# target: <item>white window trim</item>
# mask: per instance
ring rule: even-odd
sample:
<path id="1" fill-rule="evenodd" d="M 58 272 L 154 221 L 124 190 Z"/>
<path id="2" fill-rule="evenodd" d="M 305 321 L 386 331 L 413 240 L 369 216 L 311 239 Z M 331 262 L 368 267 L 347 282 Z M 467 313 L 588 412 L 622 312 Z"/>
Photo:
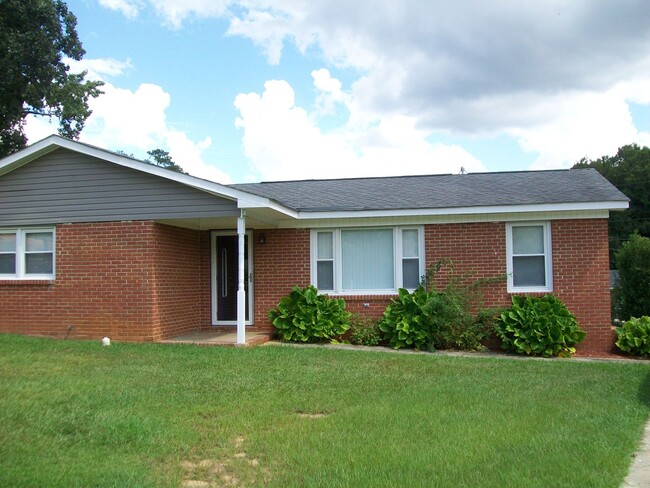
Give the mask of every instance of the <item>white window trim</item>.
<path id="1" fill-rule="evenodd" d="M 56 267 L 56 235 L 55 228 L 51 227 L 37 227 L 33 228 L 22 228 L 0 229 L 0 234 L 16 234 L 16 274 L 0 274 L 0 280 L 51 280 L 55 279 Z M 25 236 L 28 233 L 35 233 L 37 232 L 51 232 L 53 241 L 52 244 L 52 268 L 53 272 L 50 274 L 27 274 L 25 271 L 25 258 L 26 252 L 25 245 L 26 241 Z"/>
<path id="2" fill-rule="evenodd" d="M 340 228 L 325 228 L 311 229 L 310 242 L 310 273 L 311 283 L 317 287 L 317 234 L 321 232 L 332 232 L 333 236 L 334 290 L 319 290 L 319 292 L 346 296 L 369 295 L 394 295 L 402 285 L 402 230 L 418 230 L 419 276 L 423 276 L 425 272 L 425 257 L 424 230 L 423 226 L 409 226 L 350 227 Z M 344 290 L 342 284 L 342 267 L 341 230 L 375 230 L 378 229 L 393 229 L 393 266 L 395 289 Z"/>
<path id="3" fill-rule="evenodd" d="M 507 292 L 512 293 L 545 292 L 553 292 L 553 283 L 552 242 L 550 222 L 544 221 L 530 221 L 528 222 L 506 223 L 506 243 L 507 265 Z M 546 287 L 534 286 L 518 287 L 514 286 L 513 263 L 513 235 L 512 228 L 523 226 L 543 226 L 545 267 L 545 275 Z"/>

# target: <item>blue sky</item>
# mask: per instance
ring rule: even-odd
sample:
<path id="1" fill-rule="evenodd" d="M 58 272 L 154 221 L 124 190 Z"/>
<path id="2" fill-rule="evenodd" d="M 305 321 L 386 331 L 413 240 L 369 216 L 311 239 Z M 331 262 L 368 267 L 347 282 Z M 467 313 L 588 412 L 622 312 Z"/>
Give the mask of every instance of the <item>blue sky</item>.
<path id="1" fill-rule="evenodd" d="M 650 4 L 647 0 L 612 2 L 554 0 L 538 5 L 511 0 L 496 2 L 441 0 L 435 2 L 380 0 L 348 2 L 331 0 L 70 0 L 68 6 L 78 19 L 77 30 L 87 52 L 82 63 L 70 63 L 73 70 L 87 69 L 90 77 L 105 81 L 104 95 L 91 102 L 93 113 L 80 140 L 143 158 L 149 149 L 164 148 L 191 174 L 225 183 L 270 180 L 411 174 L 456 173 L 463 167 L 469 172 L 567 168 L 584 156 L 594 158 L 615 152 L 618 147 L 634 142 L 650 146 Z M 32 143 L 57 129 L 43 120 L 28 120 L 27 133 Z"/>

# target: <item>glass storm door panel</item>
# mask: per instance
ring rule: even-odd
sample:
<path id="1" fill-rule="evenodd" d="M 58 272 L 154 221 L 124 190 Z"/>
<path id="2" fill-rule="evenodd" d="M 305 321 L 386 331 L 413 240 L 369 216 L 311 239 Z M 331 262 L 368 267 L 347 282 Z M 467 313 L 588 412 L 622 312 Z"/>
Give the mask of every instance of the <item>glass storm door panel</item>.
<path id="1" fill-rule="evenodd" d="M 237 318 L 238 265 L 238 235 L 216 236 L 216 302 L 217 312 L 216 317 L 218 322 L 235 322 Z M 246 304 L 246 320 L 249 320 L 248 279 L 248 236 L 245 236 L 245 243 L 244 247 L 245 251 L 244 261 L 245 265 L 244 274 L 244 284 L 247 295 Z"/>

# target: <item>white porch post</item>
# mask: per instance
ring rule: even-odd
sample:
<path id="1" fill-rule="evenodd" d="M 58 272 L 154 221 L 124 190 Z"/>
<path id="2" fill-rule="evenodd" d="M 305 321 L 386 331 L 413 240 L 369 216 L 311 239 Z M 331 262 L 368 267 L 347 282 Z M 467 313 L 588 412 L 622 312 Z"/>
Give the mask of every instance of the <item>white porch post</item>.
<path id="1" fill-rule="evenodd" d="M 244 269 L 245 262 L 244 258 L 245 254 L 245 231 L 246 227 L 245 222 L 245 210 L 242 209 L 237 222 L 238 242 L 238 280 L 237 303 L 237 344 L 246 344 L 245 331 L 245 324 L 246 294 L 244 285 L 245 275 L 244 277 L 245 267 Z"/>

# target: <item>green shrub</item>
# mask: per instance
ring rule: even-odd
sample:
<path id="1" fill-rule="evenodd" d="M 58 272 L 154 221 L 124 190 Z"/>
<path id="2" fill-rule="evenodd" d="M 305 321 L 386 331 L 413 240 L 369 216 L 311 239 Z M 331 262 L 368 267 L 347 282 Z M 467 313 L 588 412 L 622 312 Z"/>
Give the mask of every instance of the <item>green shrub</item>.
<path id="1" fill-rule="evenodd" d="M 414 347 L 418 349 L 433 349 L 432 336 L 433 321 L 430 310 L 427 306 L 429 295 L 422 284 L 411 293 L 402 288 L 398 290 L 398 296 L 390 301 L 378 325 L 391 346 L 397 349 L 405 347 Z"/>
<path id="2" fill-rule="evenodd" d="M 454 274 L 453 264 L 447 260 L 441 260 L 429 268 L 420 286 L 411 293 L 404 289 L 398 290 L 398 297 L 389 303 L 380 323 L 380 327 L 389 343 L 393 348 L 412 347 L 431 350 L 442 349 L 476 350 L 483 348 L 482 342 L 492 333 L 495 311 L 480 308 L 480 294 L 479 289 L 482 285 L 502 279 L 501 277 L 473 281 L 469 284 L 463 284 L 468 278 L 467 274 L 459 277 Z M 437 276 L 443 266 L 448 266 L 447 283 L 441 291 L 435 289 Z M 470 310 L 478 310 L 477 314 L 473 315 Z"/>
<path id="3" fill-rule="evenodd" d="M 562 301 L 550 294 L 541 297 L 525 296 L 512 296 L 512 306 L 501 313 L 495 325 L 495 331 L 502 341 L 503 349 L 521 354 L 540 355 L 545 357 L 556 356 L 568 357 L 575 352 L 574 345 L 582 341 L 587 334 L 579 328 L 576 318 L 566 307 Z"/>
<path id="4" fill-rule="evenodd" d="M 343 299 L 331 299 L 326 294 L 319 295 L 318 290 L 313 286 L 309 286 L 303 289 L 295 286 L 288 296 L 282 298 L 278 304 L 277 309 L 270 310 L 268 315 L 282 340 L 298 342 L 321 342 L 330 340 L 343 334 L 350 328 L 349 322 L 351 314 L 345 310 L 345 303 Z"/>
<path id="5" fill-rule="evenodd" d="M 435 349 L 480 350 L 484 348 L 482 343 L 489 337 L 493 330 L 494 318 L 498 311 L 491 309 L 480 309 L 475 316 L 470 311 L 476 298 L 475 292 L 472 285 L 465 287 L 460 286 L 452 279 L 442 292 L 433 291 L 429 293 L 430 299 L 427 307 L 433 319 L 432 339 Z"/>
<path id="6" fill-rule="evenodd" d="M 638 234 L 632 234 L 629 241 L 622 245 L 615 255 L 619 276 L 618 291 L 621 309 L 621 318 L 625 319 L 647 315 L 650 315 L 650 238 L 643 237 Z"/>
<path id="7" fill-rule="evenodd" d="M 350 324 L 350 341 L 352 344 L 368 346 L 378 346 L 382 338 L 378 322 L 368 317 L 361 316 L 357 314 L 352 317 Z"/>
<path id="8" fill-rule="evenodd" d="M 616 332 L 618 338 L 616 342 L 617 347 L 622 351 L 633 355 L 642 356 L 650 356 L 650 316 L 644 316 L 640 318 L 632 318 L 624 323 L 622 327 L 618 328 Z"/>

